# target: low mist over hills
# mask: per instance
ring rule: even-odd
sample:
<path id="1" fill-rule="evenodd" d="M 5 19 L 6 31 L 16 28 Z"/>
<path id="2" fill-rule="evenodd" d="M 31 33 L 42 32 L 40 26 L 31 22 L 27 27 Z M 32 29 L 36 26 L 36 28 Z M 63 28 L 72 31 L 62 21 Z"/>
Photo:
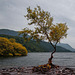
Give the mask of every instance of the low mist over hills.
<path id="1" fill-rule="evenodd" d="M 59 46 L 60 46 L 70 50 L 71 51 L 75 51 L 75 49 L 70 46 L 69 44 L 60 43 L 56 45 Z"/>
<path id="2" fill-rule="evenodd" d="M 48 42 L 42 41 L 39 43 L 35 42 L 37 41 L 32 40 L 28 42 L 24 42 L 24 39 L 23 38 L 18 36 L 18 32 L 16 31 L 11 30 L 7 29 L 0 29 L 0 37 L 5 37 L 9 39 L 9 38 L 13 38 L 16 39 L 16 42 L 20 43 L 25 46 L 28 50 L 30 52 L 49 52 L 53 51 L 53 48 Z M 57 48 L 57 52 L 70 52 L 75 50 L 71 47 L 71 46 L 67 44 L 64 44 L 60 43 L 62 44 L 58 44 Z"/>

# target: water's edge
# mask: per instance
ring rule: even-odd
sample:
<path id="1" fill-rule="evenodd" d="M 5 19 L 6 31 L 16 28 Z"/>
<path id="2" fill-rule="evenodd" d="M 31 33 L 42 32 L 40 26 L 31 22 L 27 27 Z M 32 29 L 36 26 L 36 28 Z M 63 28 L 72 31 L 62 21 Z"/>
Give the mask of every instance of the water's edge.
<path id="1" fill-rule="evenodd" d="M 1 69 L 3 67 L 12 67 L 17 66 L 15 67 L 20 66 L 25 66 L 23 67 L 28 66 L 35 66 L 43 64 L 46 64 L 47 63 L 50 56 L 50 53 L 48 52 L 49 53 L 45 52 L 47 53 L 42 52 L 44 53 L 28 53 L 28 55 L 27 56 L 17 57 L 10 57 L 6 58 L 0 57 L 0 65 Z M 57 52 L 59 53 L 55 53 L 54 56 L 53 63 L 60 66 L 63 66 L 75 68 L 75 53 L 65 53 Z"/>

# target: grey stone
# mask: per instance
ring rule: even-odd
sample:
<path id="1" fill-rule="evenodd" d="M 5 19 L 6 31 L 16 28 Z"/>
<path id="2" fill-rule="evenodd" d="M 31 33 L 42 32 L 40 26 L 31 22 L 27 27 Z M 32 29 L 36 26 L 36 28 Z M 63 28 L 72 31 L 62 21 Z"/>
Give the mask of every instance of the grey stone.
<path id="1" fill-rule="evenodd" d="M 0 74 L 5 75 L 12 75 L 8 72 L 3 72 Z"/>
<path id="2" fill-rule="evenodd" d="M 16 72 L 12 72 L 9 74 L 14 75 L 18 75 L 18 73 Z"/>

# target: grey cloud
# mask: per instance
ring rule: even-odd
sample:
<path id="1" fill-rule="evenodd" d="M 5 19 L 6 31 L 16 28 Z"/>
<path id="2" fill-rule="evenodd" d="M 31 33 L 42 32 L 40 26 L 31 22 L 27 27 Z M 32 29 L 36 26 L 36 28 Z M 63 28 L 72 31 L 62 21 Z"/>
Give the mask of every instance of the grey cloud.
<path id="1" fill-rule="evenodd" d="M 68 43 L 71 44 L 72 47 L 74 47 L 73 43 L 74 44 L 75 31 L 74 27 L 75 29 L 75 7 L 74 9 L 75 5 L 75 0 L 0 0 L 0 29 L 4 28 L 8 29 L 19 30 L 24 29 L 22 28 L 27 27 L 27 25 L 28 21 L 24 18 L 24 16 L 27 12 L 26 13 L 26 9 L 28 6 L 32 6 L 30 7 L 33 8 L 37 6 L 38 5 L 40 5 L 42 9 L 46 10 L 44 11 L 48 11 L 51 13 L 51 17 L 52 15 L 54 19 L 54 23 L 62 22 L 66 22 L 69 28 L 68 33 L 68 38 L 65 40 L 63 41 Z M 68 42 L 68 40 L 72 39 L 70 38 L 73 38 L 72 42 Z M 29 27 L 32 29 L 33 29 L 33 27 Z"/>

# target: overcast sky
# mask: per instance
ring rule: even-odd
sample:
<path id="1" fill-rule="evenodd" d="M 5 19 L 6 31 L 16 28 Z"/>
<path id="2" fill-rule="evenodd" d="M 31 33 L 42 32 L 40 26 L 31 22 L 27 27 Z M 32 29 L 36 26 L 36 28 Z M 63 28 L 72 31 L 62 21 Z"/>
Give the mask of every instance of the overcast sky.
<path id="1" fill-rule="evenodd" d="M 66 22 L 69 28 L 68 33 L 68 37 L 65 39 L 61 40 L 62 43 L 67 43 L 73 47 L 74 49 L 75 47 L 75 0 L 0 0 L 0 29 L 9 29 L 14 30 L 18 31 L 16 30 L 21 30 L 25 27 L 27 27 L 27 25 L 28 21 L 25 19 L 24 14 L 25 16 L 27 12 L 26 8 L 30 6 L 32 8 L 36 7 L 37 5 L 42 6 L 40 7 L 46 11 L 50 12 L 51 16 L 53 16 L 54 20 L 54 23 L 60 23 L 60 22 L 64 23 Z M 33 27 L 29 27 L 32 28 L 33 30 Z"/>

